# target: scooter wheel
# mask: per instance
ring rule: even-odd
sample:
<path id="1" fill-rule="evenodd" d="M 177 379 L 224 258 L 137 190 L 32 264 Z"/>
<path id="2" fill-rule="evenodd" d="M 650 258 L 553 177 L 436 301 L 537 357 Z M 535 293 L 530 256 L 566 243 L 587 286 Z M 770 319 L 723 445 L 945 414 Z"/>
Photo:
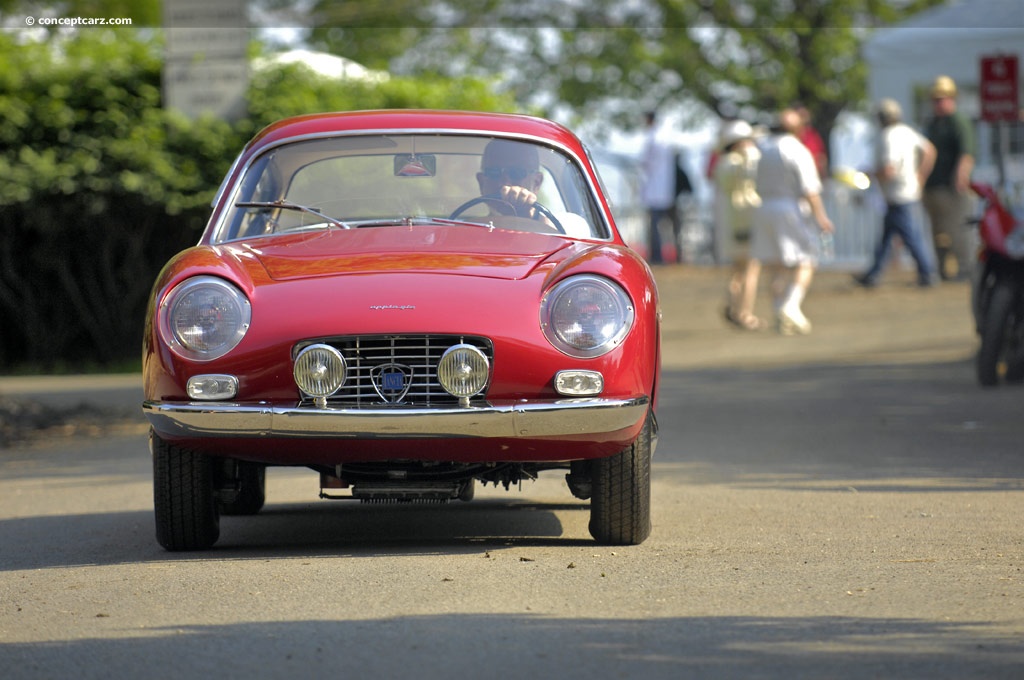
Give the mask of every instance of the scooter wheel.
<path id="1" fill-rule="evenodd" d="M 1008 282 L 997 282 L 991 292 L 986 310 L 980 322 L 981 344 L 977 355 L 976 368 L 978 381 L 983 386 L 994 386 L 998 384 L 1000 361 L 1005 358 L 1016 292 L 1014 286 Z"/>

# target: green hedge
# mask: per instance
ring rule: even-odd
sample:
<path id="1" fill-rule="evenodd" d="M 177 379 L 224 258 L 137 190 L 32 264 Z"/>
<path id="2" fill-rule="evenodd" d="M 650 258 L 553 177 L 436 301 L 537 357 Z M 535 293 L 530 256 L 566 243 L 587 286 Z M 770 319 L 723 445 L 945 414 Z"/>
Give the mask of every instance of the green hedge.
<path id="1" fill-rule="evenodd" d="M 254 74 L 249 91 L 249 118 L 232 124 L 210 118 L 193 122 L 160 107 L 161 48 L 157 37 L 130 30 L 81 30 L 71 38 L 55 37 L 46 42 L 21 42 L 19 33 L 0 33 L 0 273 L 0 373 L 123 365 L 138 358 L 146 303 L 153 279 L 170 255 L 196 242 L 205 223 L 214 192 L 241 146 L 263 126 L 285 116 L 318 111 L 418 107 L 513 111 L 515 103 L 494 93 L 490 84 L 479 80 L 390 80 L 376 84 L 325 81 L 294 65 Z"/>

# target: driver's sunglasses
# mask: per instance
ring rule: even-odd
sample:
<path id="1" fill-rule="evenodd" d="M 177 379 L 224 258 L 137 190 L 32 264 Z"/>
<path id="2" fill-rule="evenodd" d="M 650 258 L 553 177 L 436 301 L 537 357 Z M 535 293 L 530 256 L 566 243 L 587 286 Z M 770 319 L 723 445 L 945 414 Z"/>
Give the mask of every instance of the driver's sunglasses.
<path id="1" fill-rule="evenodd" d="M 505 177 L 515 183 L 521 182 L 529 175 L 533 172 L 520 167 L 509 166 L 511 167 L 493 167 L 481 169 L 481 174 L 484 175 L 487 179 L 496 181 Z"/>

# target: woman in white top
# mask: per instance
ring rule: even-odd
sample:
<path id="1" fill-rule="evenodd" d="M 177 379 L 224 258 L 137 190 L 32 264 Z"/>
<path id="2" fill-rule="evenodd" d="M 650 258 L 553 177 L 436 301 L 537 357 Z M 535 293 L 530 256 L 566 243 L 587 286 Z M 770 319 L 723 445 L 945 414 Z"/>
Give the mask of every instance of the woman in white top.
<path id="1" fill-rule="evenodd" d="M 793 134 L 800 122 L 796 111 L 788 109 L 781 112 L 773 134 L 762 142 L 757 175 L 757 189 L 762 203 L 754 217 L 752 240 L 752 255 L 774 270 L 773 290 L 778 330 L 784 334 L 808 334 L 812 328 L 801 307 L 817 265 L 821 232 L 831 233 L 834 228 L 824 209 L 821 197 L 821 181 L 811 153 Z"/>

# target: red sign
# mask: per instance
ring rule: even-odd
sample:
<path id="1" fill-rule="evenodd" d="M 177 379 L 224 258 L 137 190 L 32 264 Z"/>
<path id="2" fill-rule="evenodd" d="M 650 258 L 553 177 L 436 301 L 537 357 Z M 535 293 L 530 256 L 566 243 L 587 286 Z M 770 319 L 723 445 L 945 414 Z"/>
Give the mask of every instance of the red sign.
<path id="1" fill-rule="evenodd" d="M 985 121 L 1016 121 L 1019 115 L 1018 92 L 1018 59 L 1016 55 L 1000 55 L 981 58 L 980 98 L 981 108 L 981 119 Z"/>

